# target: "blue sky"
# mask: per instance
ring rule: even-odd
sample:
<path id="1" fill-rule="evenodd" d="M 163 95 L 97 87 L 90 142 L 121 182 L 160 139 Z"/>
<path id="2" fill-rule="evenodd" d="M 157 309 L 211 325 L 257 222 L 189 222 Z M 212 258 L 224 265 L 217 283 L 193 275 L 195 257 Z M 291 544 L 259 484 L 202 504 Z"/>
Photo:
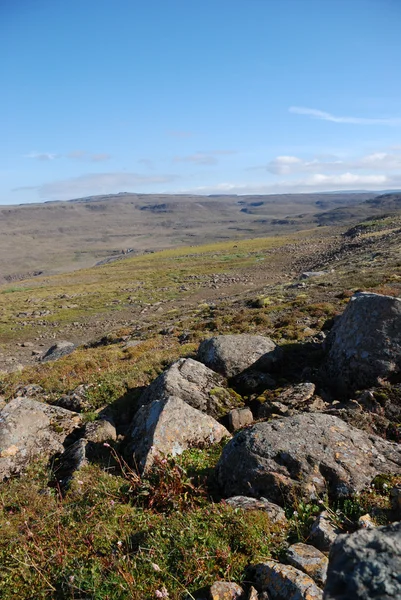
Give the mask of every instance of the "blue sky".
<path id="1" fill-rule="evenodd" d="M 95 194 L 120 192 L 267 193 L 362 189 L 401 189 L 401 0 L 0 0 L 0 134 L 0 204 L 11 204 L 73 198 Z"/>

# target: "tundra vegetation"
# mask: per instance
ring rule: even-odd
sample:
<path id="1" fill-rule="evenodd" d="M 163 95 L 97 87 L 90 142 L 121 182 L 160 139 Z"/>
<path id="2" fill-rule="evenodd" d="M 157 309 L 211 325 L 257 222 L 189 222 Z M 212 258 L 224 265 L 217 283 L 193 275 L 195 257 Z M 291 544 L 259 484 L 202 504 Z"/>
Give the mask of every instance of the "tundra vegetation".
<path id="1" fill-rule="evenodd" d="M 228 438 L 208 447 L 189 448 L 177 456 L 157 455 L 151 469 L 143 473 L 128 459 L 125 446 L 128 428 L 145 388 L 179 358 L 196 358 L 200 342 L 215 335 L 248 334 L 270 337 L 281 349 L 281 360 L 272 374 L 273 385 L 251 389 L 232 379 L 226 384 L 238 404 L 250 406 L 256 422 L 269 423 L 286 416 L 283 392 L 302 382 L 314 382 L 321 403 L 317 410 L 343 419 L 352 426 L 396 444 L 401 440 L 400 418 L 401 392 L 399 380 L 383 377 L 367 390 L 351 390 L 346 398 L 331 396 L 321 375 L 327 335 L 355 293 L 361 291 L 394 297 L 401 297 L 401 218 L 396 214 L 364 221 L 351 229 L 324 227 L 267 238 L 222 242 L 134 256 L 93 268 L 5 284 L 0 290 L 1 375 L 0 386 L 3 407 L 15 397 L 28 397 L 51 405 L 72 397 L 78 387 L 84 399 L 80 412 L 83 426 L 106 417 L 117 424 L 117 437 L 100 443 L 93 459 L 85 461 L 64 486 L 58 475 L 60 455 L 33 460 L 22 473 L 0 483 L 0 596 L 4 598 L 116 600 L 126 598 L 205 598 L 215 580 L 232 581 L 248 589 L 251 582 L 249 567 L 273 559 L 284 563 L 288 547 L 296 542 L 311 543 L 311 526 L 323 510 L 334 529 L 348 534 L 359 529 L 361 517 L 368 514 L 376 527 L 395 520 L 391 491 L 401 485 L 401 472 L 379 472 L 362 490 L 336 496 L 329 487 L 314 496 L 305 496 L 300 487 L 284 499 L 285 522 L 275 522 L 265 509 L 245 510 L 227 503 L 217 467 Z M 53 342 L 64 338 L 75 343 L 74 351 L 54 361 L 41 361 L 41 357 Z M 303 414 L 303 407 L 290 405 L 291 414 Z M 265 416 L 258 418 L 261 405 Z"/>

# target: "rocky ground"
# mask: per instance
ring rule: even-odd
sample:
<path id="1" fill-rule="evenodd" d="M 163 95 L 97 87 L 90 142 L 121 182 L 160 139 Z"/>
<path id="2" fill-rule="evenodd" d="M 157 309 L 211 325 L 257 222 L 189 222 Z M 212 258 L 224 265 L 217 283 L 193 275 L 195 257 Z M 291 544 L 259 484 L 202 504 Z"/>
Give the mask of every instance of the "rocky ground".
<path id="1" fill-rule="evenodd" d="M 321 229 L 287 238 L 200 249 L 189 256 L 178 252 L 126 262 L 105 266 L 100 275 L 106 287 L 100 291 L 97 272 L 71 276 L 63 291 L 61 281 L 45 280 L 38 288 L 17 290 L 14 302 L 2 304 L 4 333 L 0 441 L 0 521 L 3 537 L 0 543 L 0 592 L 3 598 L 176 598 L 265 600 L 397 598 L 401 596 L 401 355 L 401 304 L 400 219 L 386 217 L 345 231 Z M 94 303 L 101 296 L 93 312 L 83 313 L 83 300 Z M 20 309 L 27 304 L 37 304 L 36 308 Z"/>

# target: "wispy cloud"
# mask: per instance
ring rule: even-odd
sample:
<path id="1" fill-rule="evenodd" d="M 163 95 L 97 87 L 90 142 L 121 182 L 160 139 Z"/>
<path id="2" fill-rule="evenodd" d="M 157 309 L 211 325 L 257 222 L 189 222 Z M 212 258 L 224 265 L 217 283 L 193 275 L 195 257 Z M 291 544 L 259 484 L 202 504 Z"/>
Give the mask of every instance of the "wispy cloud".
<path id="1" fill-rule="evenodd" d="M 107 153 L 92 153 L 82 150 L 73 150 L 64 156 L 69 159 L 82 161 L 99 162 L 105 161 L 110 159 L 111 155 Z"/>
<path id="2" fill-rule="evenodd" d="M 39 152 L 33 151 L 29 153 L 24 155 L 23 154 L 24 158 L 27 158 L 34 159 L 42 161 L 50 161 L 60 157 L 61 156 L 55 153 L 43 152 Z"/>
<path id="3" fill-rule="evenodd" d="M 171 130 L 166 133 L 171 137 L 180 138 L 190 138 L 194 136 L 194 133 L 190 131 L 178 130 Z"/>
<path id="4" fill-rule="evenodd" d="M 190 163 L 198 165 L 205 166 L 215 165 L 219 162 L 215 156 L 202 153 L 201 152 L 186 156 L 178 156 L 174 157 L 173 162 L 178 163 Z"/>
<path id="5" fill-rule="evenodd" d="M 289 112 L 291 113 L 308 116 L 316 119 L 338 123 L 346 124 L 367 125 L 401 126 L 401 118 L 396 117 L 394 118 L 369 118 L 359 117 L 337 116 L 327 112 L 311 108 L 294 106 L 289 108 Z"/>
<path id="6" fill-rule="evenodd" d="M 13 191 L 31 190 L 36 189 L 41 199 L 53 200 L 60 199 L 68 199 L 99 194 L 117 193 L 123 191 L 134 191 L 138 188 L 149 186 L 169 183 L 178 179 L 178 176 L 173 174 L 165 174 L 148 176 L 142 174 L 126 172 L 112 172 L 108 173 L 91 173 L 72 178 L 47 183 L 37 186 L 25 186 L 13 189 Z"/>
<path id="7" fill-rule="evenodd" d="M 180 162 L 196 164 L 196 165 L 205 166 L 216 165 L 218 161 L 217 157 L 236 154 L 236 151 L 232 150 L 212 150 L 214 151 L 202 152 L 197 152 L 191 155 L 185 156 L 176 156 L 173 160 L 173 162 L 178 163 Z"/>

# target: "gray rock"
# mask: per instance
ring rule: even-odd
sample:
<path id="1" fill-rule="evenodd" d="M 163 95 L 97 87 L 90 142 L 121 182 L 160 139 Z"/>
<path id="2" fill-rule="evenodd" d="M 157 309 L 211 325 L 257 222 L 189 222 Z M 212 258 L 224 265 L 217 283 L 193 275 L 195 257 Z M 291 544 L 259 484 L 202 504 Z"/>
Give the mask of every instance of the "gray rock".
<path id="1" fill-rule="evenodd" d="M 271 600 L 322 600 L 323 596 L 322 590 L 318 588 L 314 581 L 307 575 L 294 567 L 281 564 L 270 560 L 254 566 L 250 568 L 250 577 L 258 591 L 262 592 L 267 592 Z"/>
<path id="2" fill-rule="evenodd" d="M 229 424 L 228 427 L 231 432 L 233 432 L 243 428 L 244 427 L 253 423 L 253 415 L 251 410 L 247 407 L 244 408 L 231 410 L 228 416 L 228 420 Z"/>
<path id="3" fill-rule="evenodd" d="M 89 384 L 81 384 L 71 392 L 60 397 L 55 404 L 64 408 L 70 410 L 77 412 L 83 412 L 88 411 L 94 408 L 94 407 L 88 398 L 87 391 L 93 386 Z"/>
<path id="4" fill-rule="evenodd" d="M 247 511 L 254 510 L 262 511 L 267 513 L 271 522 L 274 523 L 280 523 L 284 525 L 288 523 L 284 510 L 279 506 L 271 502 L 264 498 L 256 499 L 256 498 L 241 496 L 234 496 L 227 499 L 226 503 L 235 508 Z"/>
<path id="5" fill-rule="evenodd" d="M 401 519 L 401 484 L 399 484 L 395 486 L 390 490 L 390 497 L 392 509 L 394 513 L 396 519 L 399 520 Z"/>
<path id="6" fill-rule="evenodd" d="M 267 399 L 260 407 L 258 413 L 258 418 L 265 418 L 273 414 L 287 414 L 297 408 L 302 407 L 311 400 L 315 391 L 315 384 L 308 382 L 298 384 L 289 386 L 278 393 L 274 395 L 274 400 Z"/>
<path id="7" fill-rule="evenodd" d="M 159 376 L 144 392 L 139 399 L 138 405 L 146 405 L 156 400 L 161 400 L 171 396 L 179 398 L 194 408 L 217 419 L 228 413 L 230 409 L 243 404 L 241 398 L 236 394 L 226 389 L 227 382 L 223 377 L 199 362 L 189 358 L 178 360 Z"/>
<path id="8" fill-rule="evenodd" d="M 317 548 L 323 551 L 328 551 L 333 543 L 341 532 L 341 531 L 338 527 L 334 525 L 327 511 L 323 511 L 315 520 L 312 526 L 309 539 Z"/>
<path id="9" fill-rule="evenodd" d="M 67 341 L 59 341 L 49 348 L 45 354 L 43 355 L 42 360 L 44 362 L 56 360 L 73 352 L 76 347 L 74 343 Z"/>
<path id="10" fill-rule="evenodd" d="M 210 600 L 239 600 L 244 597 L 244 590 L 237 584 L 233 582 L 217 581 L 210 588 Z"/>
<path id="11" fill-rule="evenodd" d="M 83 437 L 87 440 L 94 443 L 100 443 L 112 440 L 115 441 L 117 437 L 116 430 L 115 426 L 108 420 L 104 419 L 100 419 L 92 422 L 86 423 L 83 432 Z"/>
<path id="12" fill-rule="evenodd" d="M 66 437 L 81 424 L 80 416 L 69 411 L 25 398 L 14 398 L 0 412 L 0 480 L 24 471 L 29 464 L 38 458 L 48 457 L 52 454 L 64 451 L 63 444 Z"/>
<path id="13" fill-rule="evenodd" d="M 370 530 L 362 530 L 352 534 L 338 536 L 330 551 L 328 574 L 324 596 L 325 600 L 386 600 L 395 600 L 401 598 L 401 522 L 391 524 L 391 525 Z"/>
<path id="14" fill-rule="evenodd" d="M 352 297 L 341 317 L 337 319 L 326 341 L 328 352 L 328 356 L 324 370 L 327 380 L 338 393 L 344 395 L 352 391 L 369 387 L 378 383 L 380 379 L 395 375 L 401 372 L 401 299 L 397 298 L 370 293 L 358 293 Z"/>
<path id="15" fill-rule="evenodd" d="M 258 366 L 257 370 L 264 371 L 268 371 L 277 360 L 279 356 L 279 352 L 275 343 L 270 338 L 257 335 L 241 334 L 235 335 L 222 335 L 210 338 L 202 342 L 199 347 L 198 352 L 197 359 L 213 370 L 229 378 L 236 376 L 253 365 L 258 361 Z"/>
<path id="16" fill-rule="evenodd" d="M 193 408 L 179 398 L 171 396 L 161 400 L 156 400 L 149 404 L 142 407 L 135 415 L 127 438 L 128 442 L 127 455 L 142 472 L 150 470 L 156 457 L 173 456 L 181 454 L 185 449 L 192 447 L 207 447 L 222 440 L 226 437 L 231 437 L 228 431 L 213 418 Z"/>
<path id="17" fill-rule="evenodd" d="M 329 490 L 334 497 L 347 496 L 365 488 L 378 473 L 401 473 L 401 446 L 361 431 L 332 416 L 318 413 L 306 413 L 256 424 L 239 432 L 225 447 L 216 468 L 217 477 L 225 496 L 240 495 L 263 497 L 282 505 L 286 496 L 292 496 L 296 493 L 310 500 Z"/>
<path id="18" fill-rule="evenodd" d="M 26 385 L 18 385 L 15 391 L 15 396 L 18 397 L 32 398 L 36 398 L 45 394 L 45 392 L 42 386 L 35 384 L 30 384 Z"/>
<path id="19" fill-rule="evenodd" d="M 328 559 L 324 554 L 312 545 L 301 543 L 297 543 L 292 545 L 287 549 L 286 556 L 288 563 L 304 572 L 312 578 L 319 586 L 323 587 L 325 583 L 327 576 Z"/>

